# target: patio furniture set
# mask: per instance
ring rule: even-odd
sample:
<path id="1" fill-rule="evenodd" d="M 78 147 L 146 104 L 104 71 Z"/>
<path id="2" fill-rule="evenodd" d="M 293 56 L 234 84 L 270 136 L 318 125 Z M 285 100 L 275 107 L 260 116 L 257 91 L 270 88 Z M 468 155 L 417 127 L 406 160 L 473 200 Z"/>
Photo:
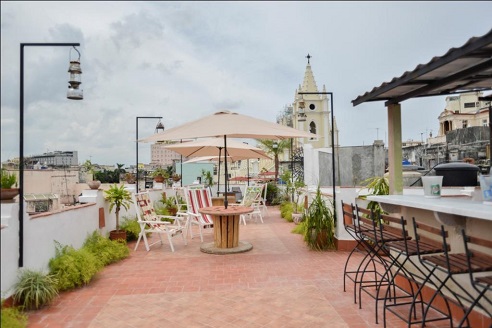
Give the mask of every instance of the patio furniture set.
<path id="1" fill-rule="evenodd" d="M 136 193 L 132 195 L 135 206 L 138 222 L 141 228 L 135 248 L 136 251 L 142 239 L 148 252 L 151 246 L 157 243 L 164 244 L 162 235 L 166 236 L 172 252 L 174 252 L 173 237 L 181 236 L 183 243 L 187 246 L 187 236 L 193 237 L 193 226 L 198 227 L 201 242 L 203 242 L 203 232 L 207 230 L 214 230 L 214 243 L 203 243 L 200 250 L 207 253 L 223 254 L 242 252 L 252 249 L 252 245 L 245 242 L 239 242 L 239 226 L 241 222 L 245 225 L 248 219 L 263 223 L 263 216 L 267 214 L 266 201 L 266 184 L 262 186 L 248 186 L 241 202 L 237 204 L 230 204 L 228 209 L 221 206 L 213 206 L 210 189 L 202 185 L 191 185 L 187 187 L 176 187 L 176 203 L 178 210 L 175 216 L 157 215 L 148 192 Z M 158 234 L 159 239 L 150 245 L 147 238 L 148 232 Z M 180 199 L 185 199 L 187 204 L 179 204 Z"/>

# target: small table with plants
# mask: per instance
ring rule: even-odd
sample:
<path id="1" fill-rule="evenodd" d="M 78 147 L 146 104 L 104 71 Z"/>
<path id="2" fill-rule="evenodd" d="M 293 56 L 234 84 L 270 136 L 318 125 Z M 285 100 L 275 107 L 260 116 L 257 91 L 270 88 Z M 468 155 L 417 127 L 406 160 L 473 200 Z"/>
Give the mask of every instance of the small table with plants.
<path id="1" fill-rule="evenodd" d="M 214 242 L 202 244 L 200 251 L 211 254 L 229 254 L 246 252 L 252 249 L 253 247 L 249 242 L 239 241 L 239 221 L 240 215 L 250 213 L 253 211 L 253 207 L 235 206 L 229 206 L 227 209 L 223 206 L 213 206 L 199 209 L 200 213 L 211 215 L 214 223 Z"/>

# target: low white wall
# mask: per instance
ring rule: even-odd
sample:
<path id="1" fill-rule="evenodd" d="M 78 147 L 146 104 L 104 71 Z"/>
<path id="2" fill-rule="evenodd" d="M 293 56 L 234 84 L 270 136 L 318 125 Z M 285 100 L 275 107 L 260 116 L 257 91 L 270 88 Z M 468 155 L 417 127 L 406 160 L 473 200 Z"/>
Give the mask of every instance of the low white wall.
<path id="1" fill-rule="evenodd" d="M 104 190 L 99 190 L 95 203 L 89 203 L 82 206 L 68 207 L 55 212 L 48 212 L 31 216 L 24 212 L 24 241 L 23 268 L 48 272 L 49 260 L 55 256 L 55 240 L 64 245 L 71 245 L 77 249 L 81 247 L 87 236 L 96 230 L 100 231 L 103 235 L 107 235 L 110 231 L 115 229 L 116 223 L 114 210 L 109 214 L 109 203 L 104 200 Z M 1 210 L 2 225 L 1 234 L 1 297 L 6 298 L 13 294 L 12 286 L 17 282 L 19 253 L 19 228 L 18 203 L 1 203 Z M 126 216 L 135 217 L 135 208 L 133 203 L 127 211 L 123 207 L 120 212 L 120 222 Z M 105 228 L 99 228 L 99 208 L 104 208 Z M 162 190 L 152 191 L 149 192 L 153 201 L 161 198 Z"/>

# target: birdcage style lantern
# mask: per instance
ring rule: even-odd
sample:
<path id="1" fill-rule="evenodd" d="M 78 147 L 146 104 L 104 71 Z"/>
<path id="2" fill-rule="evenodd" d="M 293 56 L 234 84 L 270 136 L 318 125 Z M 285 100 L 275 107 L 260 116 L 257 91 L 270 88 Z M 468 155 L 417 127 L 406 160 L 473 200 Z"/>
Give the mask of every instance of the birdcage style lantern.
<path id="1" fill-rule="evenodd" d="M 75 47 L 73 47 L 78 54 L 78 59 L 74 60 L 70 59 L 69 70 L 68 68 L 69 76 L 67 98 L 74 100 L 83 100 L 83 91 L 84 90 L 80 89 L 82 71 L 80 65 L 80 53 Z"/>

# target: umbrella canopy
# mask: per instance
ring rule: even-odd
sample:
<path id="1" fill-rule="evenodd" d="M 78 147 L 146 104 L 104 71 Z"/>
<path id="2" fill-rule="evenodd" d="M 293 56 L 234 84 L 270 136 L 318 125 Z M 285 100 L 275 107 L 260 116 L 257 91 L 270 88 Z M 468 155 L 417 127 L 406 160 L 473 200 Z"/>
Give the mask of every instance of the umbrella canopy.
<path id="1" fill-rule="evenodd" d="M 227 138 L 243 138 L 279 140 L 293 138 L 309 138 L 318 137 L 320 136 L 275 123 L 228 111 L 220 111 L 213 114 L 151 136 L 137 141 L 150 142 L 210 137 L 223 137 L 224 141 L 224 149 L 227 154 Z M 225 196 L 224 203 L 226 209 L 228 205 L 227 197 Z M 225 161 L 225 176 L 227 177 L 227 161 Z M 226 191 L 227 189 L 227 179 L 226 180 Z"/>
<path id="2" fill-rule="evenodd" d="M 210 137 L 221 137 L 226 136 L 230 138 L 243 138 L 279 140 L 293 138 L 311 138 L 320 136 L 275 123 L 228 111 L 220 111 L 213 114 L 165 131 L 139 140 L 142 142 L 150 142 Z"/>
<path id="3" fill-rule="evenodd" d="M 219 156 L 204 156 L 202 157 L 194 157 L 182 163 L 184 164 L 188 163 L 205 162 L 218 162 L 219 160 Z M 227 157 L 227 161 L 229 162 L 233 162 L 233 160 L 229 157 Z M 225 158 L 221 157 L 221 161 L 222 160 Z"/>
<path id="4" fill-rule="evenodd" d="M 225 142 L 223 138 L 213 138 L 209 139 L 205 139 L 168 145 L 162 147 L 174 151 L 186 157 L 220 156 L 219 150 L 222 150 L 222 156 L 227 155 L 230 159 L 230 161 L 235 161 L 243 159 L 258 158 L 271 159 L 262 149 L 255 147 L 233 140 L 227 140 L 227 151 L 225 151 Z"/>

